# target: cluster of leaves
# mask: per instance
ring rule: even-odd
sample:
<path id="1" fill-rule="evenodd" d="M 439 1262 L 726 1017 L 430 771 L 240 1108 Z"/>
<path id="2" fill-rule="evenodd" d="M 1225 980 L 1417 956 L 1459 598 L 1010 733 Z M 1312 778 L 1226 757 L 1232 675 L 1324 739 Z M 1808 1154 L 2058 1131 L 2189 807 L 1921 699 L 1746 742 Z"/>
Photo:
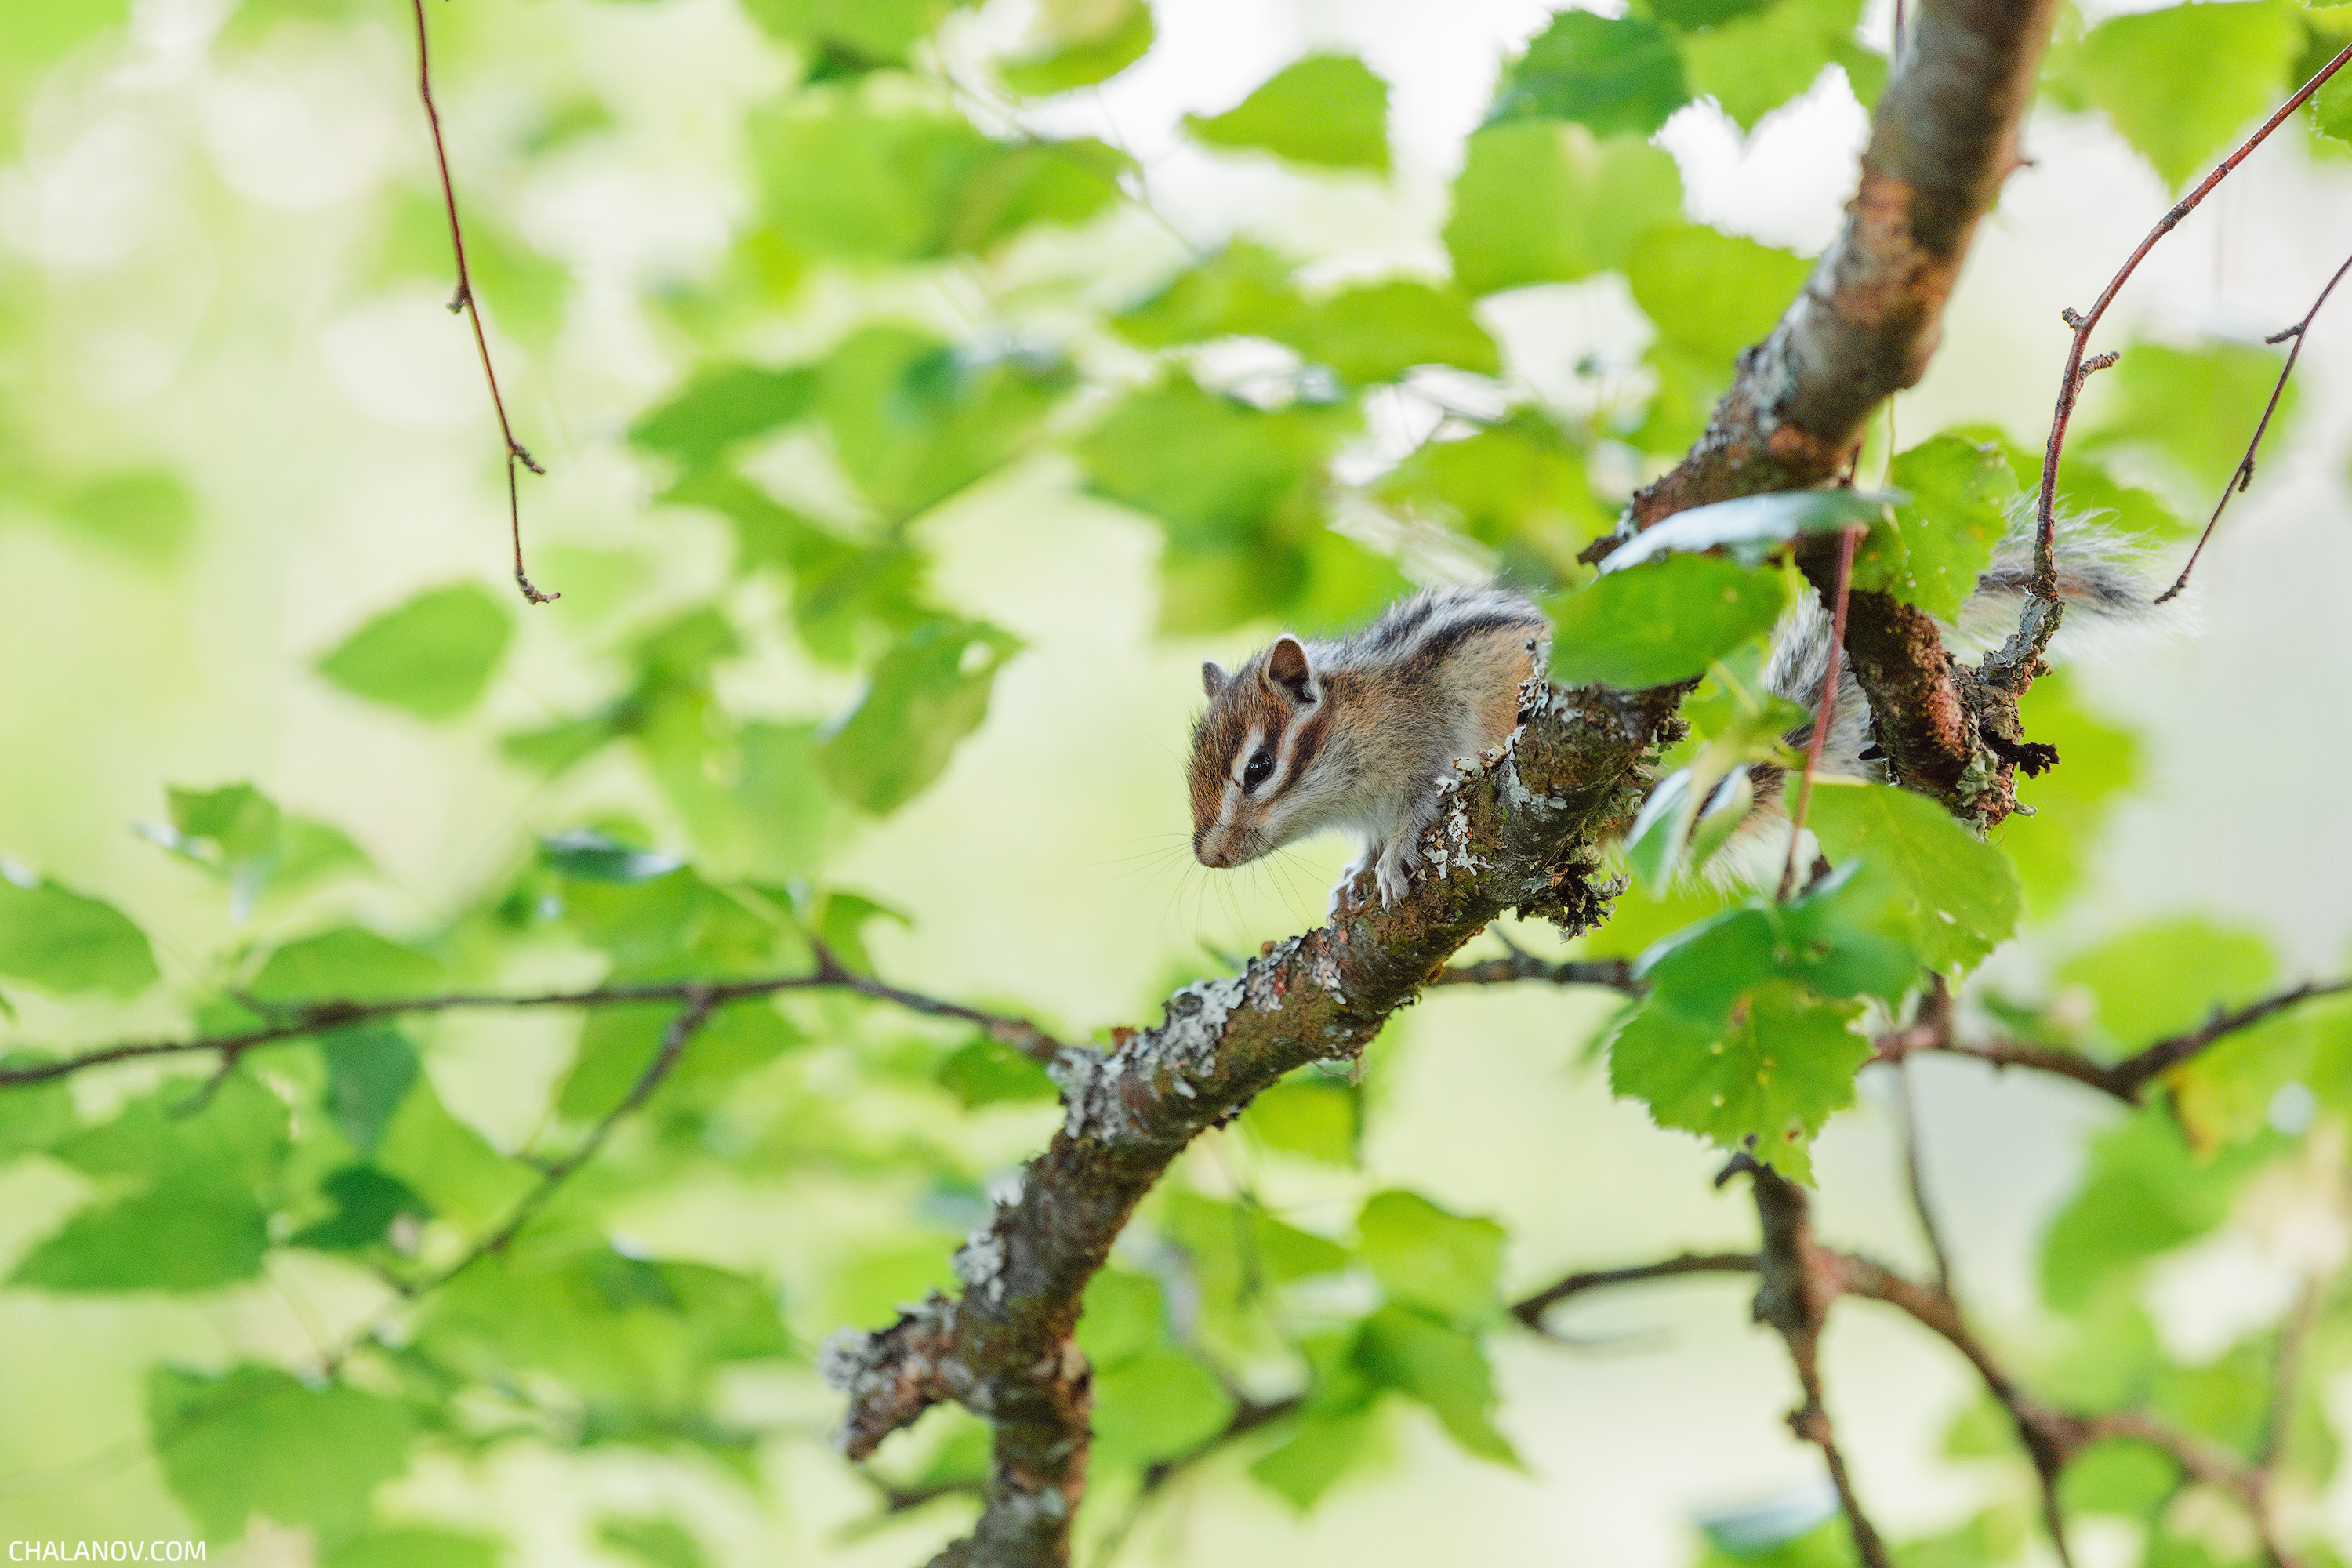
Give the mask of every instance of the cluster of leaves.
<path id="1" fill-rule="evenodd" d="M 313 1010 L 569 975 L 620 985 L 805 973 L 821 950 L 864 972 L 867 929 L 901 917 L 838 878 L 841 847 L 940 784 L 1023 641 L 943 595 L 929 562 L 958 506 L 988 485 L 1073 486 L 1154 526 L 1163 631 L 1346 625 L 1400 589 L 1399 546 L 1430 535 L 1551 596 L 1558 679 L 1634 686 L 1697 680 L 1693 730 L 1627 842 L 1634 889 L 1591 950 L 1640 955 L 1647 991 L 1609 1034 L 1610 1083 L 1675 1128 L 1807 1179 L 1812 1135 L 1852 1099 L 1868 1034 L 1936 974 L 1954 983 L 2078 881 L 2103 811 L 2132 777 L 2131 741 L 2044 681 L 2027 717 L 2067 758 L 2004 847 L 1978 844 L 1926 801 L 1880 786 L 1822 786 L 1811 821 L 1836 871 L 1786 904 L 1692 892 L 1691 873 L 1739 847 L 1738 826 L 1801 714 L 1762 689 L 1762 637 L 1801 589 L 1780 559 L 1808 536 L 1861 527 L 1854 584 L 1953 618 L 2039 460 L 1986 430 L 1946 432 L 1891 458 L 1879 492 L 1743 502 L 1676 520 L 1590 577 L 1576 558 L 1616 512 L 1596 475 L 1677 453 L 1807 275 L 1804 258 L 1691 222 L 1659 127 L 1701 99 L 1746 129 L 1832 70 L 1872 102 L 1885 62 L 1856 41 L 1857 0 L 1653 0 L 1617 18 L 1564 10 L 1506 65 L 1451 190 L 1445 270 L 1314 282 L 1319 272 L 1244 234 L 1170 258 L 1152 287 L 1106 304 L 1066 239 L 1128 221 L 1139 191 L 1131 159 L 1101 141 L 1022 132 L 1027 102 L 1106 80 L 1146 57 L 1156 34 L 1142 0 L 1051 0 L 976 100 L 937 60 L 954 0 L 745 0 L 744 10 L 792 61 L 791 84 L 743 127 L 754 184 L 741 233 L 712 278 L 656 302 L 685 363 L 625 437 L 663 517 L 720 519 L 732 550 L 721 579 L 681 602 L 638 595 L 639 558 L 572 553 L 563 654 L 602 685 L 554 720 L 519 721 L 497 693 L 531 638 L 506 596 L 458 582 L 383 606 L 313 661 L 340 697 L 461 738 L 592 805 L 518 840 L 459 909 L 421 929 L 360 918 L 386 879 L 349 835 L 244 784 L 169 791 L 146 838 L 215 893 L 208 946 L 164 950 L 115 904 L 0 860 L 0 984 L 45 1009 L 152 1005 L 211 1035 L 289 1026 L 287 1040 L 79 1100 L 63 1080 L 0 1088 L 0 1160 L 40 1159 L 75 1183 L 76 1204 L 10 1262 L 7 1288 L 68 1298 L 201 1297 L 313 1268 L 374 1297 L 328 1344 L 147 1373 L 148 1432 L 165 1482 L 198 1531 L 226 1542 L 257 1517 L 309 1530 L 332 1568 L 499 1562 L 494 1538 L 390 1517 L 376 1494 L 424 1456 L 625 1448 L 757 1481 L 752 1458 L 792 1424 L 739 1395 L 754 1371 L 807 1379 L 808 1345 L 951 1281 L 946 1260 L 997 1173 L 1051 1127 L 1052 1086 L 1035 1064 L 992 1040 L 811 994 L 725 1006 L 593 1163 L 556 1190 L 548 1173 L 632 1098 L 677 1009 L 655 1001 L 588 1011 L 530 1132 L 504 1132 L 433 1066 L 465 1053 L 464 1026 L 417 1015 L 355 1023 Z M 1485 1341 L 1502 1326 L 1503 1229 L 1402 1189 L 1355 1192 L 1349 1219 L 1308 1226 L 1206 1175 L 1160 1191 L 1086 1302 L 1097 1412 L 1090 1529 L 1207 1449 L 1246 1438 L 1254 1480 L 1301 1510 L 1381 1458 L 1394 1410 L 1420 1408 L 1468 1454 L 1513 1464 Z M 2097 1142 L 2083 1190 L 2053 1228 L 2048 1297 L 2082 1335 L 2075 1398 L 2153 1401 L 2220 1442 L 2243 1442 L 2259 1334 L 2210 1372 L 2167 1356 L 2139 1301 L 2147 1271 L 2316 1144 L 2295 1134 L 2352 1091 L 2342 1016 L 2316 1014 L 2248 1035 L 2176 1074 L 2164 1101 Z M 2052 56 L 2052 100 L 2101 110 L 2176 184 L 2336 37 L 2332 17 L 2255 0 L 2115 17 Z M 2210 343 L 2136 347 L 2105 382 L 2064 476 L 2067 502 L 2166 531 L 2236 468 L 2235 419 L 2268 394 L 2270 350 Z M 2122 935 L 2061 968 L 2098 1006 L 1997 1005 L 2020 1034 L 2108 1049 L 2141 1043 L 2271 979 L 2269 954 L 2244 936 L 2167 926 Z M 1271 159 L 1300 180 L 1389 177 L 1388 85 L 1359 59 L 1302 58 L 1184 133 L 1213 155 Z M 46 447 L 10 384 L 0 505 L 168 565 L 200 520 L 174 473 Z M 854 1214 L 788 1272 L 655 1255 L 624 1238 L 624 1209 L 718 1174 Z M 1579 409 L 1548 406 L 1514 375 L 1488 296 L 1613 276 L 1654 330 L 1638 364 L 1586 366 Z M 469 254 L 501 335 L 543 350 L 562 327 L 572 279 L 490 203 L 469 203 Z M 1258 1098 L 1234 1135 L 1265 1156 L 1360 1175 L 1361 1095 L 1310 1072 Z M 0 149 L 45 70 L 123 23 L 121 0 L 62 0 L 0 14 Z M 446 274 L 436 189 L 388 191 L 362 287 Z M 985 1429 L 942 1416 L 881 1467 L 898 1495 L 968 1490 L 985 1471 Z M 962 335 L 906 319 L 906 289 L 1019 261 L 1052 280 L 990 296 L 991 317 Z M 2180 1481 L 2137 1459 L 2097 1468 L 2077 1501 L 2179 1534 Z M 611 128 L 616 109 L 571 82 L 500 153 L 520 166 Z M 281 25 L 368 26 L 357 3 L 255 4 L 214 47 L 250 49 Z M 633 1514 L 604 1521 L 602 1546 L 651 1563 L 706 1560 L 685 1525 Z M 1428 439 L 1361 479 L 1377 398 L 1425 404 Z M 1919 1563 L 1990 1560 L 2014 1540 L 2004 1511 L 1918 1551 Z M 803 676 L 791 712 L 749 704 L 730 674 L 764 658 Z M 2312 1476 L 2330 1468 L 2308 1410 L 2294 1431 Z M 2351 100 L 2326 94 L 2312 123 L 2341 136 Z M 1276 372 L 1221 375 L 1236 339 Z M 476 1250 L 550 1193 L 509 1247 Z M 0 1065 L 43 1060 L 30 1029 Z M 1813 1561 L 1802 1534 L 1763 1560 Z"/>

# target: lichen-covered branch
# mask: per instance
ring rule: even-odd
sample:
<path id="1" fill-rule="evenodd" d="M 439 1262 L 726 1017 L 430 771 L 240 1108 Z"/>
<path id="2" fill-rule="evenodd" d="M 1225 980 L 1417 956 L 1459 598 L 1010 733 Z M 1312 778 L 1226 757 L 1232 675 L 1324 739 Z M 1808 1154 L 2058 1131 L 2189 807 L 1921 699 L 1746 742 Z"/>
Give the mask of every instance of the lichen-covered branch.
<path id="1" fill-rule="evenodd" d="M 879 1334 L 836 1341 L 825 1367 L 850 1398 L 839 1441 L 856 1458 L 931 1404 L 951 1398 L 992 1421 L 996 1438 L 984 1511 L 972 1535 L 943 1553 L 940 1563 L 1000 1567 L 1066 1563 L 1072 1517 L 1084 1488 L 1090 1402 L 1087 1367 L 1071 1342 L 1082 1293 L 1140 1199 L 1193 1138 L 1230 1119 L 1285 1073 L 1319 1060 L 1349 1058 L 1470 940 L 1507 909 L 1580 931 L 1601 919 L 1611 889 L 1600 883 L 1599 844 L 1636 808 L 1639 763 L 1678 732 L 1679 687 L 1630 694 L 1592 688 L 1564 693 L 1530 682 L 1518 728 L 1501 757 L 1453 781 L 1452 800 L 1427 840 L 1429 872 L 1398 908 L 1363 910 L 1272 948 L 1235 978 L 1192 984 L 1170 999 L 1159 1026 L 1115 1032 L 1109 1051 L 1066 1047 L 1050 1068 L 1062 1089 L 1066 1121 L 1045 1152 L 1026 1166 L 1019 1193 L 970 1237 L 954 1261 L 964 1289 L 953 1302 L 937 1296 Z"/>

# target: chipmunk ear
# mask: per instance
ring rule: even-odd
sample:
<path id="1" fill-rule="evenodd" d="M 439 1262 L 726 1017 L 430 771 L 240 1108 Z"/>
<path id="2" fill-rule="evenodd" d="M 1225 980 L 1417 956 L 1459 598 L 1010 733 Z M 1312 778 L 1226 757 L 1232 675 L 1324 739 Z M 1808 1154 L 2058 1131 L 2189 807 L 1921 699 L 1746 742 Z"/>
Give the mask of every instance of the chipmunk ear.
<path id="1" fill-rule="evenodd" d="M 1229 672 L 1214 660 L 1203 661 L 1201 671 L 1204 694 L 1212 700 L 1216 698 L 1231 679 Z"/>
<path id="2" fill-rule="evenodd" d="M 1303 705 L 1311 704 L 1319 700 L 1318 684 L 1303 644 L 1295 637 L 1286 633 L 1276 640 L 1265 657 L 1264 674 L 1268 684 L 1291 701 Z"/>

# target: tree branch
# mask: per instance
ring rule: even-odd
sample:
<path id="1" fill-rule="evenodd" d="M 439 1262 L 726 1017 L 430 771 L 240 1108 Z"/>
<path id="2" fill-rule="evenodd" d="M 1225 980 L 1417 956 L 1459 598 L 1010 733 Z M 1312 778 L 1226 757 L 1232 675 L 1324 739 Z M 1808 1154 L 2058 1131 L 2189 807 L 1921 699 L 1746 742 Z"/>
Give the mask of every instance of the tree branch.
<path id="1" fill-rule="evenodd" d="M 2141 1104 L 2148 1083 L 2232 1035 L 2306 1002 L 2352 992 L 2352 976 L 2326 982 L 2308 982 L 2234 1010 L 2220 1010 L 2200 1028 L 2158 1041 L 2114 1063 L 2102 1063 L 2074 1050 L 2005 1040 L 1973 1042 L 1954 1038 L 1948 1012 L 1937 1022 L 1924 1022 L 1877 1038 L 1874 1061 L 1898 1063 L 1917 1051 L 1937 1051 L 1976 1058 L 2000 1067 L 2023 1067 L 2071 1079 L 2133 1105 Z"/>
<path id="2" fill-rule="evenodd" d="M 1428 982 L 1432 986 L 1500 984 L 1534 980 L 1562 985 L 1584 985 L 1612 989 L 1633 995 L 1645 994 L 1648 986 L 1633 977 L 1633 962 L 1625 959 L 1549 962 L 1526 953 L 1515 952 L 1510 956 L 1448 966 Z"/>
<path id="3" fill-rule="evenodd" d="M 92 1068 L 142 1058 L 217 1052 L 226 1069 L 252 1049 L 384 1018 L 460 1010 L 583 1008 L 705 998 L 713 1011 L 756 997 L 805 990 L 842 990 L 929 1016 L 971 1023 L 993 1038 L 1045 1065 L 1053 1062 L 1064 1047 L 1032 1022 L 917 994 L 849 973 L 819 943 L 814 973 L 720 983 L 692 981 L 639 984 L 533 994 L 457 994 L 365 1002 L 333 999 L 290 1007 L 279 1020 L 250 1030 L 177 1040 L 118 1043 L 57 1058 L 0 1066 L 0 1089 L 53 1080 Z"/>
<path id="4" fill-rule="evenodd" d="M 1286 1072 L 1317 1060 L 1350 1058 L 1467 942 L 1508 907 L 1578 931 L 1595 924 L 1607 909 L 1598 846 L 1636 806 L 1638 763 L 1676 735 L 1680 686 L 1630 695 L 1595 688 L 1562 693 L 1531 681 L 1519 731 L 1488 770 L 1462 781 L 1429 839 L 1430 874 L 1398 908 L 1357 910 L 1333 925 L 1276 945 L 1234 979 L 1196 983 L 1172 996 L 1159 1027 L 1114 1033 L 1114 1050 L 1064 1049 L 1051 1068 L 1063 1090 L 1066 1119 L 1046 1152 L 1027 1166 L 1019 1194 L 968 1240 L 954 1260 L 964 1289 L 954 1301 L 937 1295 L 878 1334 L 837 1336 L 825 1353 L 826 1373 L 850 1396 L 839 1442 L 856 1458 L 931 1403 L 954 1398 L 993 1422 L 996 1440 L 985 1510 L 973 1534 L 941 1555 L 948 1564 L 1056 1564 L 1066 1562 L 1071 1518 L 1083 1489 L 1091 1396 L 1086 1363 L 1070 1341 L 1082 1293 L 1139 1201 L 1194 1136 L 1224 1121 Z"/>
<path id="5" fill-rule="evenodd" d="M 1838 1259 L 1814 1240 L 1806 1194 L 1771 1170 L 1742 1156 L 1734 1165 L 1748 1173 L 1761 1235 L 1760 1281 L 1753 1310 L 1755 1319 L 1779 1332 L 1790 1354 L 1803 1401 L 1787 1418 L 1792 1433 L 1821 1448 L 1864 1568 L 1892 1568 L 1888 1549 L 1860 1503 L 1827 1414 L 1819 1368 L 1819 1340 L 1830 1305 L 1843 1286 Z"/>
<path id="6" fill-rule="evenodd" d="M 1510 1314 L 1532 1331 L 1549 1335 L 1543 1321 L 1551 1307 L 1590 1289 L 1696 1274 L 1754 1274 L 1762 1266 L 1759 1253 L 1688 1253 L 1651 1264 L 1574 1273 L 1511 1306 Z"/>

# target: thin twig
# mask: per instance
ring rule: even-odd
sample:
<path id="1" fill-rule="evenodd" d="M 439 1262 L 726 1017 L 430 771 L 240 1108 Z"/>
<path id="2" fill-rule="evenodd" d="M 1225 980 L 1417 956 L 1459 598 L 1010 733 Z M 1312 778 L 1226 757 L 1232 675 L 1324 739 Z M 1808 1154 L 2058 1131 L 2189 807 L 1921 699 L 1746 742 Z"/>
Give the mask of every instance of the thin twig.
<path id="1" fill-rule="evenodd" d="M 2352 58 L 2352 46 L 2347 46 L 2328 62 L 2252 134 L 2168 212 L 2129 256 L 2085 314 L 2067 310 L 2061 314 L 2074 333 L 2046 448 L 2037 503 L 2037 529 L 2032 593 L 2034 598 L 2054 604 L 2057 598 L 2054 551 L 2054 502 L 2060 458 L 2075 402 L 2085 373 L 2084 360 L 2089 336 L 2134 271 L 2157 243 L 2180 223 L 2231 173 Z"/>
<path id="2" fill-rule="evenodd" d="M 443 132 L 432 90 L 424 0 L 412 0 L 416 37 L 418 89 L 431 132 L 452 242 L 457 281 L 447 309 L 467 315 L 504 443 L 515 578 L 526 601 L 534 605 L 551 602 L 562 595 L 539 590 L 526 574 L 520 534 L 517 463 L 541 476 L 546 471 L 515 437 L 496 377 L 467 257 Z"/>
<path id="3" fill-rule="evenodd" d="M 1853 561 L 1862 529 L 1847 529 L 1841 531 L 1838 566 L 1833 596 L 1832 633 L 1827 647 L 1823 684 L 1801 781 L 1797 806 L 1791 819 L 1787 858 L 1777 892 L 1778 900 L 1786 901 L 1794 890 L 1800 848 L 1814 781 L 1829 729 L 1833 721 L 1848 606 Z"/>
<path id="4" fill-rule="evenodd" d="M 2256 457 L 2294 369 L 2313 321 L 2336 288 L 2352 269 L 2352 257 L 2348 257 L 2326 285 L 2306 314 L 2292 326 L 2266 340 L 2273 345 L 2292 338 L 2292 346 L 2242 462 L 2226 482 L 2209 521 L 2176 582 L 2153 601 L 2159 605 L 2180 595 L 2231 499 L 2249 488 L 2254 474 Z"/>
<path id="5" fill-rule="evenodd" d="M 74 1056 L 0 1067 L 0 1089 L 53 1080 L 86 1068 L 129 1060 L 201 1052 L 218 1052 L 226 1067 L 257 1047 L 388 1017 L 459 1010 L 589 1008 L 708 997 L 713 1010 L 769 994 L 807 990 L 842 990 L 929 1016 L 971 1023 L 998 1041 L 1042 1063 L 1053 1061 L 1062 1044 L 1029 1021 L 911 993 L 847 972 L 820 948 L 820 965 L 814 973 L 721 983 L 692 981 L 640 984 L 522 995 L 459 994 L 367 1002 L 331 1000 L 289 1011 L 280 1021 L 243 1032 L 173 1041 L 131 1042 L 99 1047 Z"/>
<path id="6" fill-rule="evenodd" d="M 1572 1273 L 1554 1284 L 1511 1305 L 1510 1314 L 1531 1330 L 1549 1335 L 1543 1321 L 1551 1307 L 1590 1289 L 1688 1275 L 1755 1273 L 1761 1265 L 1759 1253 L 1688 1253 L 1651 1264 Z"/>

